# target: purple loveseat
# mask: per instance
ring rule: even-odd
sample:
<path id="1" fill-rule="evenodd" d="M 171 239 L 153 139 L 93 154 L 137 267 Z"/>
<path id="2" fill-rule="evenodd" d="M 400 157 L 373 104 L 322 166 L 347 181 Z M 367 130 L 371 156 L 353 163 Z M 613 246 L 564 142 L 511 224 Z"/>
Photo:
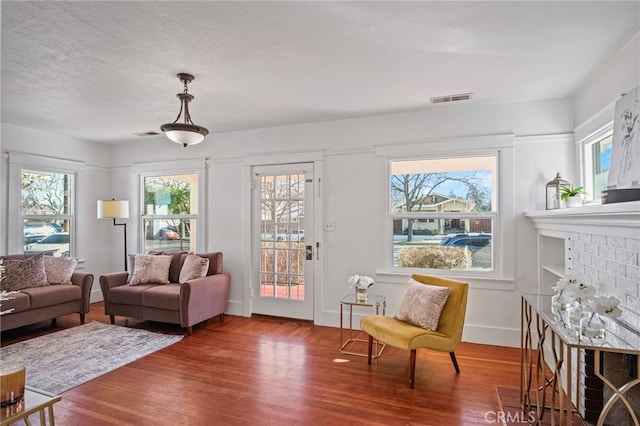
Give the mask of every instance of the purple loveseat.
<path id="1" fill-rule="evenodd" d="M 16 293 L 10 295 L 11 299 L 2 301 L 1 311 L 13 309 L 12 312 L 2 315 L 0 321 L 0 331 L 8 330 L 46 320 L 52 320 L 52 326 L 56 326 L 56 317 L 76 313 L 80 314 L 80 323 L 84 324 L 86 314 L 89 310 L 91 288 L 94 280 L 94 274 L 80 272 L 73 272 L 71 279 L 72 285 L 66 284 L 57 284 L 38 287 L 21 289 Z M 15 254 L 0 256 L 4 260 L 23 260 L 33 256 L 33 254 Z"/>
<path id="2" fill-rule="evenodd" d="M 185 328 L 188 335 L 192 334 L 192 326 L 218 315 L 223 322 L 228 305 L 230 282 L 230 275 L 222 272 L 223 256 L 221 252 L 198 254 L 198 256 L 208 258 L 209 262 L 207 276 L 187 281 L 182 284 L 178 283 L 181 269 L 187 255 L 185 252 L 159 252 L 154 254 L 173 255 L 169 271 L 169 284 L 149 284 L 127 285 L 128 272 L 119 272 L 102 275 L 99 279 L 104 301 L 105 314 L 110 316 L 111 323 L 115 324 L 115 316 L 118 315 L 145 320 L 177 324 Z"/>

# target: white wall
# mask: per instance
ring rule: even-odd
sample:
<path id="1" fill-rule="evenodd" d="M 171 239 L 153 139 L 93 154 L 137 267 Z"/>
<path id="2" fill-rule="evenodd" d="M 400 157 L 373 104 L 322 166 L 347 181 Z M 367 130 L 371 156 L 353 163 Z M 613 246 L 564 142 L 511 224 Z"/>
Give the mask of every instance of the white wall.
<path id="1" fill-rule="evenodd" d="M 339 299 L 349 291 L 345 280 L 351 273 L 376 273 L 376 201 L 382 192 L 375 186 L 375 146 L 423 142 L 437 139 L 513 133 L 517 136 L 515 152 L 516 187 L 523 189 L 514 200 L 509 193 L 505 202 L 515 203 L 517 212 L 516 281 L 494 283 L 472 279 L 464 339 L 468 341 L 515 346 L 519 345 L 519 323 L 520 293 L 536 289 L 535 233 L 531 224 L 522 218 L 523 212 L 544 208 L 544 184 L 553 178 L 558 170 L 574 172 L 572 138 L 565 135 L 573 128 L 572 101 L 564 99 L 489 106 L 447 106 L 427 111 L 218 134 L 213 131 L 202 144 L 185 149 L 162 138 L 151 138 L 138 144 L 116 146 L 113 150 L 113 169 L 118 170 L 136 163 L 208 157 L 207 217 L 208 223 L 207 249 L 224 251 L 225 269 L 232 277 L 230 313 L 241 315 L 246 312 L 247 289 L 243 287 L 249 268 L 242 241 L 249 230 L 242 213 L 247 207 L 247 197 L 243 190 L 243 165 L 249 157 L 295 153 L 324 151 L 323 216 L 336 222 L 336 231 L 319 235 L 323 247 L 322 282 L 315 284 L 320 287 L 316 324 L 338 326 Z M 394 314 L 401 297 L 405 278 L 375 283 L 376 292 L 388 297 L 388 313 Z"/>

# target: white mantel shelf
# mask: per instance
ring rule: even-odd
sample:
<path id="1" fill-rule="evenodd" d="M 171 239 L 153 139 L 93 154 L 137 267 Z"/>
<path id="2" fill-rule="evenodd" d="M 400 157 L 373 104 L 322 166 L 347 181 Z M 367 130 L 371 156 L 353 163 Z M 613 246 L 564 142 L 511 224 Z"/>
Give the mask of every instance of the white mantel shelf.
<path id="1" fill-rule="evenodd" d="M 631 201 L 633 202 L 585 205 L 581 207 L 531 212 L 525 214 L 533 223 L 537 230 L 541 230 L 561 232 L 588 232 L 634 238 L 640 238 L 640 201 Z"/>

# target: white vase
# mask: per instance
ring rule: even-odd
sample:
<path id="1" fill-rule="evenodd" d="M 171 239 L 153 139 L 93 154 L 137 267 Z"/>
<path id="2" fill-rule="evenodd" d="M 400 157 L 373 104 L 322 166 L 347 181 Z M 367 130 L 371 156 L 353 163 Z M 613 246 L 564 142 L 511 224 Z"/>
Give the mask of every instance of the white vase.
<path id="1" fill-rule="evenodd" d="M 578 207 L 582 206 L 583 202 L 583 200 L 581 196 L 573 196 L 568 198 L 567 203 L 567 207 L 572 208 Z"/>

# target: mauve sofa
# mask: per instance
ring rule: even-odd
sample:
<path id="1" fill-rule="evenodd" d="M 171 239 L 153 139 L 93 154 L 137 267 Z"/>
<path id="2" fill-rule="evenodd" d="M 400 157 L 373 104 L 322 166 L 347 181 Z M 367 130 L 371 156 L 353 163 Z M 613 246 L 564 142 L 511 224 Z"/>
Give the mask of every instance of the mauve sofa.
<path id="1" fill-rule="evenodd" d="M 79 272 L 73 272 L 71 279 L 72 285 L 66 284 L 57 284 L 38 287 L 21 289 L 16 293 L 9 295 L 13 299 L 1 301 L 0 311 L 15 309 L 11 312 L 0 316 L 0 331 L 8 330 L 46 320 L 52 320 L 52 326 L 55 326 L 57 317 L 78 312 L 80 316 L 80 323 L 84 324 L 86 314 L 89 310 L 91 289 L 94 279 L 94 274 Z M 23 260 L 35 255 L 31 254 L 17 254 L 0 256 L 3 260 Z"/>
<path id="2" fill-rule="evenodd" d="M 178 283 L 181 269 L 187 253 L 183 252 L 158 252 L 152 254 L 173 255 L 169 271 L 169 284 L 149 284 L 127 285 L 128 272 L 119 272 L 102 275 L 99 279 L 104 301 L 105 314 L 110 316 L 110 322 L 114 324 L 116 315 L 167 323 L 178 324 L 185 328 L 188 335 L 192 335 L 194 325 L 217 316 L 223 321 L 228 305 L 230 282 L 230 275 L 222 272 L 223 256 L 221 252 L 198 254 L 198 256 L 208 258 L 209 262 L 207 276 L 187 281 L 182 284 Z"/>

